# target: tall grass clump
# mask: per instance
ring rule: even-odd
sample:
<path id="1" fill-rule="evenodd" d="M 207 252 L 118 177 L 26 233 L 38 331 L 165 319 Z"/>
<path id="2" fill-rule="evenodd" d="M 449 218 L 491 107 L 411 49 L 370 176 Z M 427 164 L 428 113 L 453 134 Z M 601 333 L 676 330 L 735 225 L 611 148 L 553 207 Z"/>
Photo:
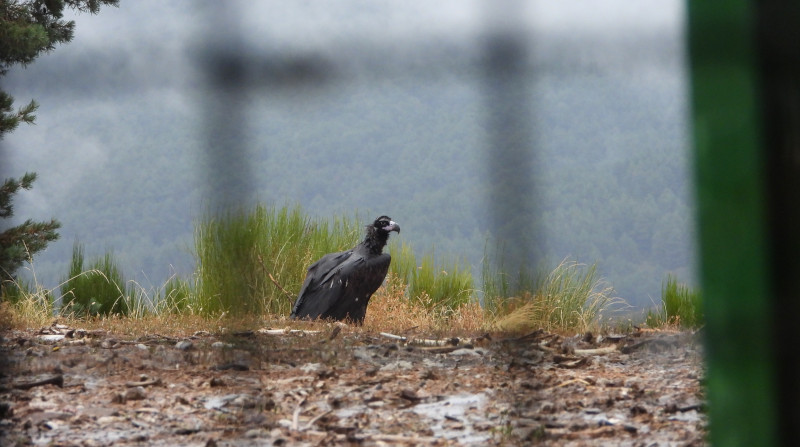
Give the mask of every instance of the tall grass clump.
<path id="1" fill-rule="evenodd" d="M 474 293 L 473 277 L 469 268 L 456 261 L 446 261 L 441 264 L 436 265 L 433 253 L 424 255 L 419 264 L 411 248 L 406 244 L 390 244 L 389 251 L 392 256 L 390 271 L 407 284 L 406 294 L 409 299 L 420 304 L 428 311 L 433 311 L 443 314 L 448 314 L 471 301 Z"/>
<path id="2" fill-rule="evenodd" d="M 17 278 L 12 281 L 6 281 L 0 287 L 0 304 L 4 309 L 2 326 L 11 327 L 19 325 L 24 326 L 45 326 L 52 322 L 54 315 L 54 302 L 52 291 L 44 288 L 34 280 L 30 282 Z"/>
<path id="3" fill-rule="evenodd" d="M 685 284 L 679 282 L 675 276 L 670 274 L 662 281 L 661 298 L 661 308 L 655 312 L 648 312 L 646 323 L 652 327 L 660 327 L 666 325 L 676 325 L 685 328 L 698 327 L 704 325 L 704 318 L 701 293 Z"/>
<path id="4" fill-rule="evenodd" d="M 207 215 L 195 228 L 195 252 L 197 267 L 195 294 L 190 294 L 188 303 L 197 314 L 210 315 L 225 313 L 240 315 L 260 313 L 288 314 L 310 264 L 326 253 L 345 250 L 357 243 L 362 229 L 352 220 L 337 217 L 332 223 L 310 219 L 298 206 L 269 207 L 257 204 L 254 208 Z"/>
<path id="5" fill-rule="evenodd" d="M 183 314 L 192 313 L 191 302 L 192 289 L 188 281 L 175 276 L 173 276 L 165 283 L 160 291 L 156 295 L 156 314 Z"/>
<path id="6" fill-rule="evenodd" d="M 121 271 L 118 267 L 111 253 L 107 253 L 102 257 L 94 261 L 88 269 L 84 269 L 84 250 L 82 245 L 76 242 L 73 247 L 71 262 L 67 276 L 61 282 L 62 304 L 61 313 L 82 316 L 105 316 L 116 314 L 127 316 L 136 305 L 136 298 L 127 287 Z"/>
<path id="7" fill-rule="evenodd" d="M 482 304 L 488 313 L 497 314 L 508 313 L 508 308 L 515 299 L 522 295 L 529 294 L 537 290 L 544 281 L 546 274 L 544 270 L 521 267 L 515 272 L 508 272 L 501 261 L 492 262 L 485 254 L 482 266 L 481 278 L 483 287 Z"/>
<path id="8" fill-rule="evenodd" d="M 484 293 L 484 305 L 496 314 L 494 325 L 500 330 L 509 331 L 520 331 L 539 328 L 558 331 L 585 331 L 597 323 L 602 311 L 620 299 L 612 297 L 613 289 L 597 277 L 596 264 L 587 266 L 565 259 L 547 275 L 534 272 L 522 272 L 516 288 L 510 289 L 507 280 L 500 271 L 500 278 L 489 278 L 489 290 L 496 294 L 498 290 L 514 294 L 506 297 Z"/>

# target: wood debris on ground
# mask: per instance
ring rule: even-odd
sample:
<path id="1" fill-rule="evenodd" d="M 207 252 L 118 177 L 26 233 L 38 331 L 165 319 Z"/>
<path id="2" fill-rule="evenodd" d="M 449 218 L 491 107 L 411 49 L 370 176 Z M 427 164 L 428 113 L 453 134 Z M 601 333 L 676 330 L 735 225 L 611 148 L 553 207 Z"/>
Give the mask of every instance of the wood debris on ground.
<path id="1" fill-rule="evenodd" d="M 702 368 L 701 349 L 693 333 L 582 334 L 571 338 L 538 330 L 521 336 L 494 334 L 475 337 L 354 333 L 337 325 L 330 329 L 265 329 L 216 335 L 201 331 L 186 337 L 143 336 L 134 338 L 55 325 L 38 331 L 9 331 L 0 340 L 0 358 L 4 359 L 0 379 L 0 446 L 36 444 L 77 445 L 341 445 L 529 445 L 535 442 L 571 446 L 705 445 L 707 419 L 701 386 Z"/>

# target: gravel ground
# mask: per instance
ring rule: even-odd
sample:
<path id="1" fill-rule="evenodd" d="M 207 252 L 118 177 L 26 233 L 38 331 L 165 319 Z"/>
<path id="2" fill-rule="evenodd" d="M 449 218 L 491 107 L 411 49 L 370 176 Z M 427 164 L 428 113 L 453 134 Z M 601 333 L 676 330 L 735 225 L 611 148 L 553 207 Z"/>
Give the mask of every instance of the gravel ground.
<path id="1" fill-rule="evenodd" d="M 597 336 L 586 334 L 570 338 L 539 331 L 520 337 L 489 335 L 471 339 L 429 339 L 346 332 L 333 325 L 314 331 L 262 330 L 223 335 L 199 333 L 183 338 L 153 336 L 126 338 L 98 332 L 55 326 L 37 331 L 8 331 L 0 341 L 0 358 L 4 359 L 0 380 L 0 446 L 45 445 L 74 446 L 137 445 L 159 446 L 370 445 L 432 445 L 705 446 L 707 420 L 700 381 L 703 373 L 700 347 L 692 334 L 657 332 Z"/>

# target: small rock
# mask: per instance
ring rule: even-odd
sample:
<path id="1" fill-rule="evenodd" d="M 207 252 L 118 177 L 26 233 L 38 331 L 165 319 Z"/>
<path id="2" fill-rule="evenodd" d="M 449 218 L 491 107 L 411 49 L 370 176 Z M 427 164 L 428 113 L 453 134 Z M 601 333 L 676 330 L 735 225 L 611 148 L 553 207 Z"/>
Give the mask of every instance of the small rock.
<path id="1" fill-rule="evenodd" d="M 39 336 L 40 340 L 44 341 L 45 342 L 55 342 L 63 340 L 65 336 L 61 334 L 50 334 L 46 335 L 41 335 Z"/>
<path id="2" fill-rule="evenodd" d="M 539 412 L 546 414 L 552 414 L 555 410 L 555 405 L 553 402 L 549 401 L 542 401 L 539 405 Z"/>
<path id="3" fill-rule="evenodd" d="M 364 348 L 360 347 L 353 350 L 353 356 L 355 359 L 367 362 L 372 362 L 373 355 Z"/>
<path id="4" fill-rule="evenodd" d="M 324 366 L 320 363 L 308 363 L 301 366 L 300 370 L 306 373 L 319 372 L 323 367 Z"/>
<path id="5" fill-rule="evenodd" d="M 450 353 L 449 355 L 454 356 L 479 356 L 483 354 L 479 350 L 473 349 L 461 348 L 463 349 L 458 349 L 451 352 Z"/>
<path id="6" fill-rule="evenodd" d="M 529 426 L 519 427 L 512 430 L 512 436 L 516 437 L 523 441 L 535 441 L 540 440 L 544 438 L 546 434 L 544 425 L 539 424 Z"/>
<path id="7" fill-rule="evenodd" d="M 13 407 L 11 403 L 7 402 L 3 401 L 5 402 L 0 402 L 0 419 L 12 418 L 13 414 Z"/>
<path id="8" fill-rule="evenodd" d="M 125 418 L 120 416 L 105 416 L 99 417 L 96 421 L 97 426 L 107 426 L 116 423 L 127 422 Z"/>
<path id="9" fill-rule="evenodd" d="M 413 368 L 413 364 L 411 362 L 404 360 L 400 360 L 398 361 L 389 363 L 385 365 L 380 368 L 381 371 L 409 370 Z"/>
<path id="10" fill-rule="evenodd" d="M 249 367 L 246 365 L 238 363 L 224 363 L 226 364 L 215 365 L 212 369 L 221 371 L 225 370 L 242 371 L 248 371 Z"/>
<path id="11" fill-rule="evenodd" d="M 421 399 L 415 391 L 410 389 L 403 389 L 400 393 L 400 397 L 407 400 L 414 402 L 419 402 Z"/>
<path id="12" fill-rule="evenodd" d="M 242 394 L 238 396 L 230 402 L 230 405 L 237 408 L 246 409 L 253 408 L 256 406 L 256 402 L 255 398 L 249 395 Z"/>
<path id="13" fill-rule="evenodd" d="M 262 428 L 258 428 L 254 429 L 251 429 L 245 432 L 244 436 L 249 439 L 266 437 L 269 436 L 269 432 L 266 430 Z"/>
<path id="14" fill-rule="evenodd" d="M 625 431 L 630 433 L 632 434 L 636 434 L 638 431 L 638 427 L 635 426 L 630 424 L 623 424 L 622 426 Z"/>
<path id="15" fill-rule="evenodd" d="M 145 350 L 145 351 L 149 350 L 148 346 L 144 344 L 140 343 L 139 343 L 135 345 L 136 347 L 137 348 L 141 350 Z"/>
<path id="16" fill-rule="evenodd" d="M 175 346 L 177 349 L 182 350 L 188 350 L 192 348 L 193 347 L 193 343 L 191 341 L 187 340 L 182 340 L 178 342 L 177 342 Z"/>
<path id="17" fill-rule="evenodd" d="M 673 415 L 668 418 L 669 421 L 694 422 L 700 421 L 700 416 L 697 411 L 693 410 L 681 413 L 678 413 Z"/>
<path id="18" fill-rule="evenodd" d="M 239 397 L 241 395 L 235 394 L 231 394 L 223 396 L 216 396 L 209 399 L 203 406 L 207 409 L 219 409 L 225 406 Z"/>
<path id="19" fill-rule="evenodd" d="M 126 401 L 129 400 L 142 400 L 146 398 L 146 393 L 145 388 L 141 386 L 137 386 L 129 389 L 124 393 L 124 397 Z"/>
<path id="20" fill-rule="evenodd" d="M 226 343 L 218 341 L 213 343 L 212 343 L 211 347 L 215 349 L 229 349 L 233 347 L 233 344 L 229 343 Z"/>

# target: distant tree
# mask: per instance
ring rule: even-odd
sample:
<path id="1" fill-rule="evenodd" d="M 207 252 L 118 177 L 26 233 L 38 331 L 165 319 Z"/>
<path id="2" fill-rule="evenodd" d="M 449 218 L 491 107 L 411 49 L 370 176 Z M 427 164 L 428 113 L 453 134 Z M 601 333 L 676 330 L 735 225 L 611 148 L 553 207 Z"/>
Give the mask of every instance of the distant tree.
<path id="1" fill-rule="evenodd" d="M 60 227 L 60 223 L 54 219 L 49 222 L 35 222 L 28 218 L 23 224 L 9 228 L 0 233 L 0 280 L 5 281 L 13 278 L 13 274 L 29 256 L 44 249 L 50 241 L 56 240 L 58 236 L 56 230 Z M 20 189 L 30 189 L 36 177 L 36 173 L 26 173 L 21 179 L 6 179 L 4 183 L 0 188 L 0 218 L 10 218 L 13 214 L 13 203 L 12 196 Z"/>
<path id="2" fill-rule="evenodd" d="M 73 38 L 75 22 L 62 20 L 65 7 L 80 12 L 97 13 L 102 5 L 118 5 L 119 0 L 0 0 L 0 76 L 5 75 L 13 64 L 25 66 L 35 60 L 41 53 L 54 50 L 57 44 L 69 42 Z M 58 238 L 57 230 L 61 224 L 54 219 L 49 222 L 35 222 L 29 219 L 20 225 L 5 229 L 0 235 L 0 284 L 14 278 L 14 273 L 28 257 L 45 248 L 49 242 Z M 0 139 L 23 123 L 33 124 L 38 105 L 34 100 L 15 110 L 13 97 L 0 90 Z M 21 189 L 31 189 L 36 173 L 26 173 L 23 177 L 6 179 L 0 187 L 0 219 L 7 219 L 13 216 L 13 195 Z"/>

